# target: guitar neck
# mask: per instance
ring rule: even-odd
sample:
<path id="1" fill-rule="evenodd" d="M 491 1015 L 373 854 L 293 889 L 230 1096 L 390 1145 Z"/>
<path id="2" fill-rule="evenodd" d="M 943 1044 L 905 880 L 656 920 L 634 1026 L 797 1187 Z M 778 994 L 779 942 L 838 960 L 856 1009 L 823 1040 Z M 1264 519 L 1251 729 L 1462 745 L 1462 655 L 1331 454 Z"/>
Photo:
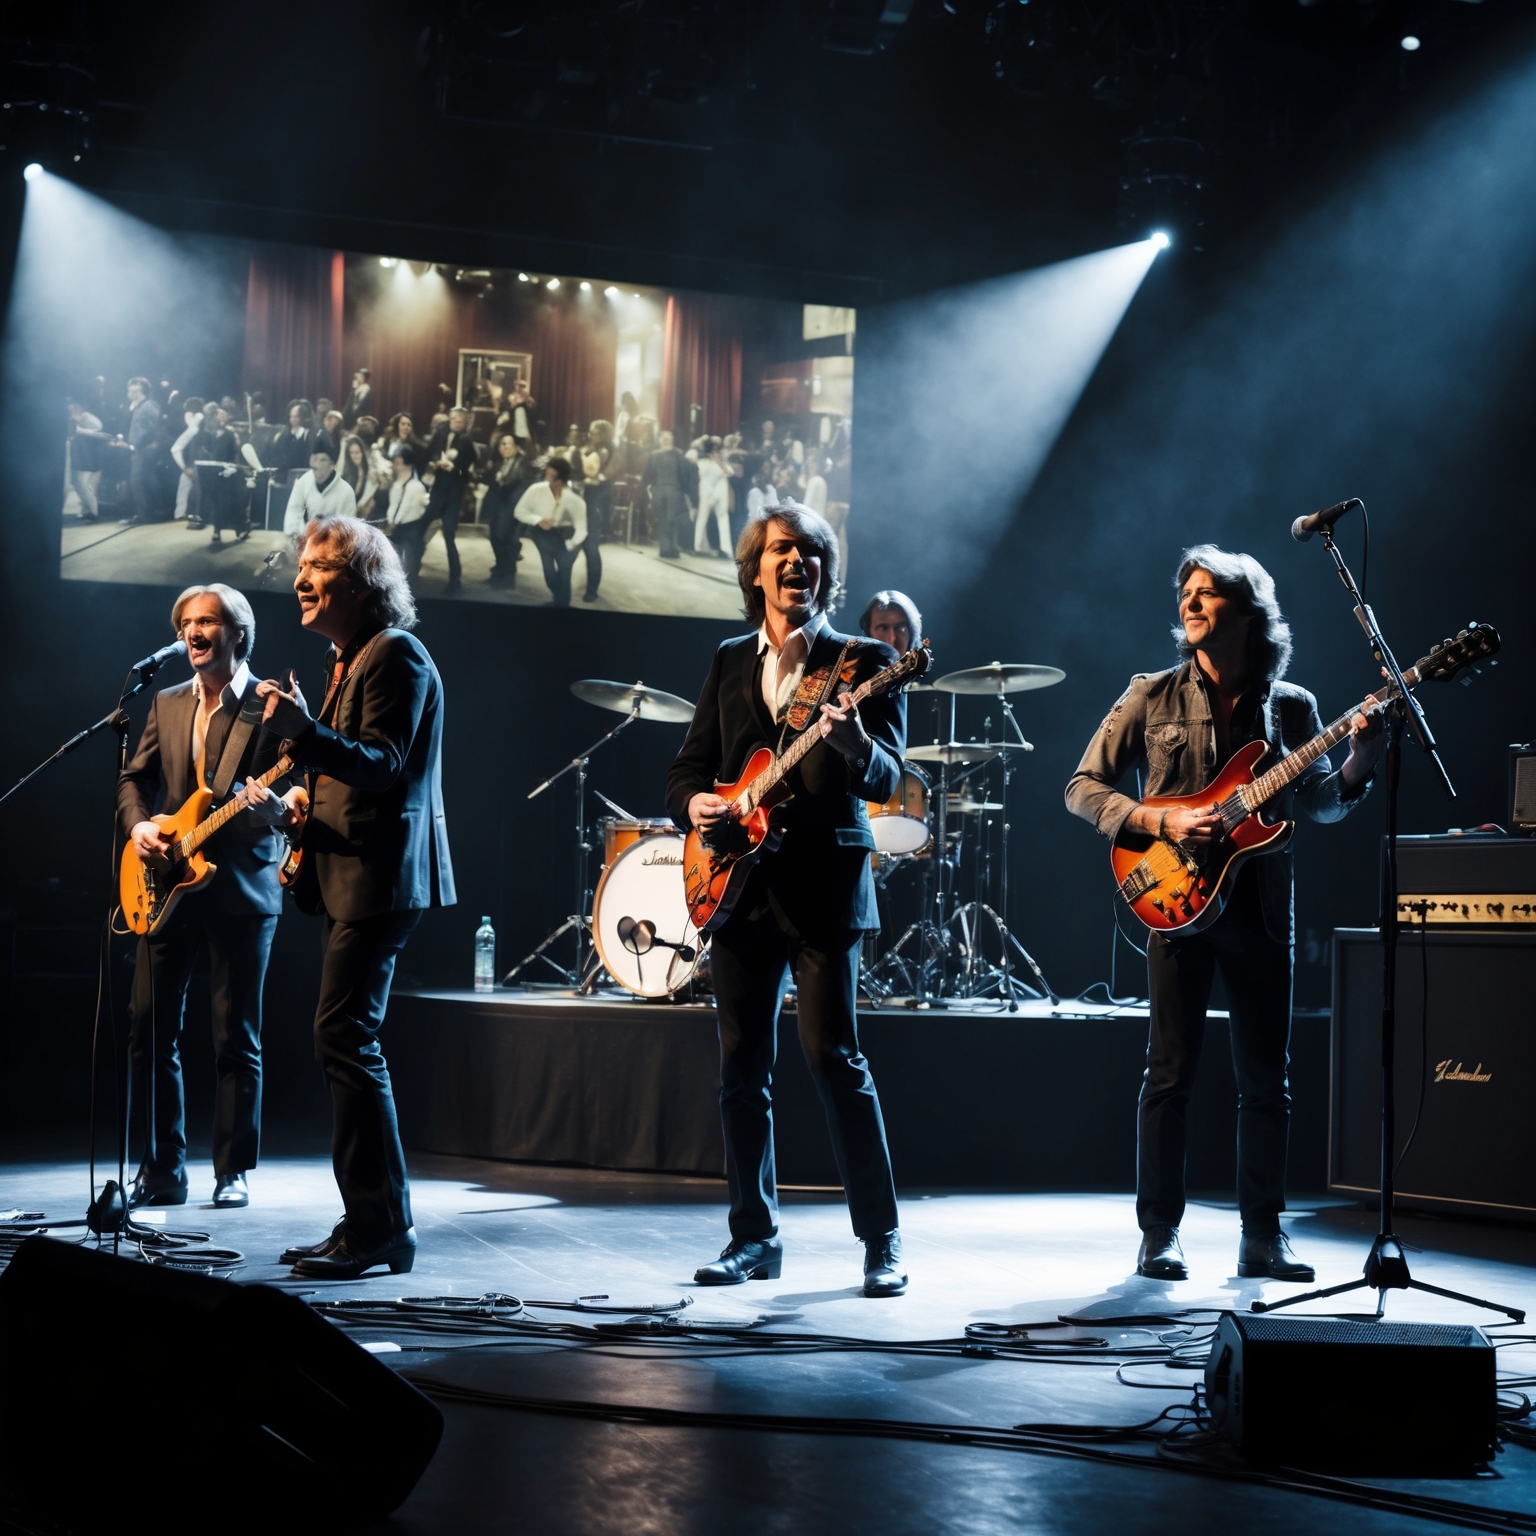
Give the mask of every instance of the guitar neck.
<path id="1" fill-rule="evenodd" d="M 1243 799 L 1250 813 L 1277 795 L 1334 746 L 1350 735 L 1355 715 L 1375 712 L 1398 694 L 1397 685 L 1389 683 L 1387 687 L 1369 697 L 1356 708 L 1347 711 L 1316 736 L 1281 760 L 1243 789 Z M 1403 675 L 1410 689 L 1419 681 L 1418 671 L 1415 667 Z"/>
<path id="2" fill-rule="evenodd" d="M 753 781 L 748 790 L 749 804 L 754 807 L 797 765 L 815 744 L 824 739 L 830 728 L 824 716 L 815 725 L 806 729 Z M 854 694 L 855 705 L 868 696 L 867 685 L 862 685 Z"/>
<path id="3" fill-rule="evenodd" d="M 195 851 L 215 833 L 246 808 L 246 802 L 233 798 L 186 834 L 175 846 L 175 856 L 184 859 Z M 266 789 L 293 770 L 292 763 L 285 755 L 270 770 L 255 781 L 261 788 Z"/>

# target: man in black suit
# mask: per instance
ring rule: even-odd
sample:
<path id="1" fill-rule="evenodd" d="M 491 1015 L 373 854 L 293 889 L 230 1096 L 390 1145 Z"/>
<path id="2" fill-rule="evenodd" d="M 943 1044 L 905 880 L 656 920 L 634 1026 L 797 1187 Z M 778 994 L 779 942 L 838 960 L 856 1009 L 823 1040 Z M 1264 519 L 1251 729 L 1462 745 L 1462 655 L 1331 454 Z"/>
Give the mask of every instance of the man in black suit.
<path id="1" fill-rule="evenodd" d="M 428 464 L 434 473 L 426 517 L 429 540 L 432 521 L 440 519 L 449 567 L 448 593 L 460 591 L 462 583 L 461 561 L 456 544 L 456 534 L 461 510 L 477 467 L 476 446 L 470 435 L 470 412 L 456 405 L 449 412 L 447 421 L 434 432 L 427 449 Z"/>
<path id="2" fill-rule="evenodd" d="M 791 972 L 796 982 L 799 1039 L 822 1101 L 856 1236 L 864 1243 L 864 1295 L 893 1295 L 905 1289 L 893 1178 L 876 1089 L 856 1035 L 856 985 L 861 935 L 879 926 L 869 856 L 875 847 L 864 802 L 889 799 L 899 780 L 905 737 L 905 699 L 897 692 L 853 706 L 849 691 L 897 658 L 888 646 L 836 634 L 825 617 L 838 592 L 838 546 L 831 528 L 811 510 L 790 502 L 749 527 L 736 556 L 747 616 L 762 627 L 718 647 L 686 740 L 668 774 L 668 806 L 676 823 L 718 836 L 729 807 L 713 785 L 735 780 L 758 745 L 781 749 L 799 732 L 827 720 L 831 731 L 788 776 L 793 798 L 774 816 L 784 835 L 778 850 L 762 853 L 711 949 L 721 1042 L 721 1104 L 730 1195 L 730 1241 L 718 1260 L 696 1272 L 699 1285 L 779 1277 L 780 1267 L 770 1089 L 779 1008 Z"/>
<path id="3" fill-rule="evenodd" d="M 649 493 L 661 558 L 678 559 L 684 542 L 691 548 L 693 519 L 690 504 L 697 505 L 699 490 L 698 466 L 675 447 L 673 433 L 665 431 L 660 434 L 659 445 L 646 459 L 642 479 L 642 493 Z"/>
<path id="4" fill-rule="evenodd" d="M 380 1036 L 395 962 L 425 909 L 456 902 L 440 783 L 444 693 L 439 675 L 425 648 L 406 631 L 416 623 L 414 602 L 396 551 L 383 532 L 352 516 L 323 516 L 307 523 L 298 538 L 296 588 L 304 628 L 331 641 L 328 688 L 317 718 L 311 719 L 301 699 L 272 680 L 258 684 L 270 726 L 291 740 L 289 751 L 310 776 L 310 799 L 296 900 L 325 918 L 325 953 L 315 1025 L 316 1053 L 330 1082 L 333 1105 L 333 1166 L 346 1213 L 326 1240 L 284 1253 L 297 1275 L 349 1280 L 382 1263 L 396 1274 L 411 1269 L 416 1249 L 405 1164 Z"/>
<path id="5" fill-rule="evenodd" d="M 344 414 L 345 426 L 350 429 L 354 427 L 359 417 L 371 415 L 373 395 L 370 379 L 370 369 L 363 366 L 354 373 L 351 390 Z"/>
<path id="6" fill-rule="evenodd" d="M 129 1194 L 130 1206 L 182 1204 L 187 1198 L 185 1119 L 179 1043 L 192 964 L 204 946 L 208 955 L 217 1082 L 213 1134 L 216 1207 L 248 1204 L 247 1172 L 257 1164 L 260 1130 L 262 990 L 282 897 L 277 872 L 282 843 L 274 828 L 288 810 L 277 796 L 266 796 L 215 832 L 204 848 L 217 873 L 207 888 L 185 895 L 160 931 L 139 941 L 131 999 L 131 1089 L 136 1112 L 144 1115 L 145 1152 Z M 263 705 L 247 665 L 256 633 L 251 607 L 240 592 L 218 583 L 187 588 L 172 607 L 173 630 L 186 642 L 194 679 L 155 695 L 134 757 L 120 777 L 117 789 L 118 821 L 143 859 L 162 859 L 170 841 L 150 816 L 151 804 L 175 812 L 200 784 L 212 791 L 214 807 L 248 795 L 242 781 L 272 768 L 279 754 L 278 737 L 262 727 Z"/>

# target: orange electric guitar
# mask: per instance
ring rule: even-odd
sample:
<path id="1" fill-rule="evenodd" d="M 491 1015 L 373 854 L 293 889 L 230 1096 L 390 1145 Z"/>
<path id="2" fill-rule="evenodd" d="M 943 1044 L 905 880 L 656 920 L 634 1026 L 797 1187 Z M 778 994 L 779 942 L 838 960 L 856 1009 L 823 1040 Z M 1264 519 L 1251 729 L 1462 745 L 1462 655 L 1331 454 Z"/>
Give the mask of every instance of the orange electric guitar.
<path id="1" fill-rule="evenodd" d="M 782 829 L 772 823 L 772 813 L 793 796 L 785 777 L 832 728 L 823 716 L 809 726 L 777 757 L 767 746 L 754 751 L 741 776 L 732 784 L 717 784 L 715 792 L 729 803 L 729 812 L 706 837 L 693 828 L 686 834 L 683 867 L 686 900 L 692 925 L 700 931 L 715 931 L 728 919 L 753 864 L 763 850 L 773 851 L 782 839 Z M 855 705 L 923 675 L 931 662 L 926 644 L 908 651 L 903 657 L 852 691 Z"/>
<path id="2" fill-rule="evenodd" d="M 234 797 L 212 814 L 207 814 L 213 798 L 212 791 L 200 786 L 173 815 L 159 814 L 151 819 L 175 839 L 162 861 L 143 860 L 130 839 L 124 848 L 120 865 L 120 903 L 130 930 L 140 936 L 152 935 L 164 925 L 182 896 L 207 884 L 218 871 L 200 850 L 205 841 L 247 807 L 244 801 Z M 283 756 L 270 770 L 255 781 L 264 789 L 295 770 L 289 758 Z"/>
<path id="3" fill-rule="evenodd" d="M 1229 898 L 1237 871 L 1251 856 L 1283 850 L 1295 830 L 1294 822 L 1266 822 L 1260 809 L 1325 753 L 1349 735 L 1355 715 L 1377 712 L 1399 695 L 1395 684 L 1389 684 L 1263 773 L 1255 773 L 1269 746 L 1264 741 L 1251 742 L 1233 755 L 1214 782 L 1196 794 L 1179 797 L 1147 797 L 1141 804 L 1156 810 L 1188 809 L 1221 816 L 1224 832 L 1208 846 L 1179 845 L 1170 840 L 1122 829 L 1111 847 L 1111 861 L 1119 892 L 1135 915 L 1153 932 L 1199 931 L 1216 920 Z M 1424 681 L 1448 679 L 1500 648 L 1500 636 L 1490 625 L 1474 623 L 1453 639 L 1442 642 L 1403 675 L 1410 689 Z"/>

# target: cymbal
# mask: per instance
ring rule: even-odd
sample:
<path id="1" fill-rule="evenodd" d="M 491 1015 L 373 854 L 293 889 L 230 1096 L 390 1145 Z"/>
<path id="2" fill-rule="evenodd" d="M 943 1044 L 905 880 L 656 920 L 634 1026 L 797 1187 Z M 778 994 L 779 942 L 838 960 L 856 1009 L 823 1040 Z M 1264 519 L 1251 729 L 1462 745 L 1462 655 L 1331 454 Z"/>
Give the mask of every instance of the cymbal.
<path id="1" fill-rule="evenodd" d="M 571 691 L 580 699 L 603 708 L 626 715 L 637 712 L 641 719 L 672 723 L 690 723 L 693 717 L 694 705 L 681 697 L 648 687 L 641 682 L 629 684 L 597 679 L 582 679 L 571 684 Z"/>
<path id="2" fill-rule="evenodd" d="M 1065 674 L 1060 668 L 1031 664 L 1005 664 L 995 661 L 989 665 L 950 673 L 936 679 L 933 686 L 940 690 L 957 694 L 1001 694 L 1036 690 L 1057 684 L 1064 680 Z"/>
<path id="3" fill-rule="evenodd" d="M 947 809 L 948 814 L 971 814 L 1000 811 L 1004 809 L 1003 804 L 998 802 L 980 802 L 957 795 L 952 795 L 948 798 Z"/>
<path id="4" fill-rule="evenodd" d="M 969 764 L 987 761 L 999 755 L 1001 747 L 996 744 L 973 742 L 947 742 L 908 747 L 906 754 L 907 759 L 922 762 L 940 762 L 950 764 Z"/>

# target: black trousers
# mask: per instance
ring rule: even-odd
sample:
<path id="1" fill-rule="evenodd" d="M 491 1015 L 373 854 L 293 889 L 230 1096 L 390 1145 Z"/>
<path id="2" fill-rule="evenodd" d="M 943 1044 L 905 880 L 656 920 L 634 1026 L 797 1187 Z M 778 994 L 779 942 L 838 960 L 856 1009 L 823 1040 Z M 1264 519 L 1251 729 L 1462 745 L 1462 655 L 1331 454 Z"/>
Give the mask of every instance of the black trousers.
<path id="1" fill-rule="evenodd" d="M 316 1055 L 329 1081 L 333 1106 L 333 1169 L 343 1201 L 348 1230 L 363 1246 L 374 1246 L 404 1233 L 412 1224 L 407 1176 L 388 1071 L 380 1045 L 380 1035 L 396 960 L 420 920 L 420 911 L 404 911 L 347 923 L 325 918 L 322 977 L 314 1027 Z"/>
<path id="2" fill-rule="evenodd" d="M 514 587 L 516 580 L 516 568 L 520 558 L 520 542 L 526 528 L 515 519 L 516 496 L 499 496 L 491 509 L 488 521 L 488 534 L 494 557 L 492 576 L 495 585 Z"/>
<path id="3" fill-rule="evenodd" d="M 179 1177 L 186 1163 L 185 1105 L 180 1050 L 186 996 L 194 962 L 203 947 L 207 951 L 216 1078 L 212 1146 L 214 1171 L 219 1175 L 248 1171 L 258 1163 L 262 1088 L 261 1034 L 263 988 L 277 916 L 229 916 L 209 906 L 204 897 L 185 897 L 160 933 L 140 940 L 130 998 L 130 1122 L 141 1139 L 143 1164 L 156 1174 Z"/>
<path id="4" fill-rule="evenodd" d="M 441 519 L 441 529 L 446 551 L 450 583 L 461 582 L 461 561 L 456 542 L 456 536 L 465 489 L 463 481 L 438 470 L 430 491 L 428 506 L 423 522 L 429 530 L 434 520 Z"/>
<path id="5" fill-rule="evenodd" d="M 392 534 L 407 580 L 414 583 L 419 575 L 423 557 L 428 522 L 426 516 L 407 523 L 396 525 Z"/>
<path id="6" fill-rule="evenodd" d="M 1291 945 L 1271 939 L 1264 924 L 1256 869 L 1242 870 L 1230 904 L 1209 930 L 1183 939 L 1154 935 L 1148 946 L 1151 1021 L 1145 1073 L 1138 1106 L 1137 1214 L 1140 1227 L 1179 1224 L 1185 1208 L 1186 1115 L 1204 1040 L 1209 999 L 1216 971 L 1220 970 L 1229 1002 L 1232 1061 L 1238 1089 L 1237 1192 L 1244 1233 L 1268 1237 L 1280 1231 L 1279 1216 L 1284 1207 L 1291 1102 L 1288 1087 L 1292 962 Z"/>
<path id="7" fill-rule="evenodd" d="M 555 605 L 570 607 L 572 586 L 571 575 L 580 546 L 573 549 L 557 528 L 545 529 L 534 525 L 527 530 L 540 555 L 545 579 Z"/>
<path id="8" fill-rule="evenodd" d="M 586 484 L 585 497 L 587 512 L 587 535 L 579 549 L 585 558 L 586 576 L 585 597 L 593 600 L 598 594 L 602 573 L 601 540 L 608 534 L 611 512 L 613 487 L 610 481 Z"/>
<path id="9" fill-rule="evenodd" d="M 651 494 L 660 554 L 667 556 L 677 556 L 683 547 L 692 548 L 692 520 L 686 499 L 681 491 L 654 489 Z"/>
<path id="10" fill-rule="evenodd" d="M 796 979 L 799 1041 L 822 1103 L 855 1234 L 862 1239 L 875 1238 L 898 1227 L 897 1206 L 889 1154 L 875 1083 L 857 1040 L 855 995 L 861 936 L 857 932 L 814 944 L 785 933 L 768 913 L 758 917 L 735 916 L 716 934 L 711 951 L 721 1047 L 721 1104 L 730 1198 L 729 1226 L 733 1239 L 762 1239 L 777 1234 L 778 1212 L 772 1125 L 771 1090 L 779 1012 L 790 972 Z"/>

